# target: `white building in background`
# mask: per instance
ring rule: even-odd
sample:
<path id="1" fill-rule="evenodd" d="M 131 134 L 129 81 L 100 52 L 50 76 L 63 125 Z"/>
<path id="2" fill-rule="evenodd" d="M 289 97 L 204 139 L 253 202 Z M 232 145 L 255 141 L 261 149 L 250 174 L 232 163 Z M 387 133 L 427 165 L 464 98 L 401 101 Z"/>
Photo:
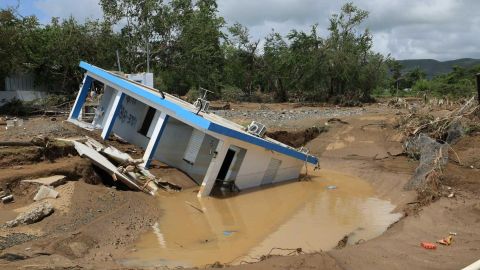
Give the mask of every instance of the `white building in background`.
<path id="1" fill-rule="evenodd" d="M 199 196 L 208 196 L 216 185 L 228 183 L 233 184 L 241 190 L 298 178 L 302 168 L 306 163 L 318 164 L 317 158 L 269 138 L 246 131 L 244 127 L 202 109 L 202 104 L 198 107 L 173 96 L 139 83 L 139 81 L 147 81 L 151 78 L 141 78 L 131 77 L 131 80 L 81 61 L 80 66 L 87 72 L 68 120 L 80 126 L 88 126 L 102 130 L 102 139 L 107 140 L 112 132 L 129 142 L 145 149 L 143 166 L 148 167 L 152 160 L 158 160 L 170 166 L 178 168 L 188 175 L 200 186 Z M 104 90 L 96 116 L 92 123 L 82 123 L 79 116 L 94 80 L 104 83 Z"/>
<path id="2" fill-rule="evenodd" d="M 154 86 L 154 80 L 153 73 L 139 73 L 135 74 L 125 74 L 125 75 L 129 80 L 137 82 L 149 87 L 153 88 Z"/>
<path id="3" fill-rule="evenodd" d="M 44 88 L 35 84 L 34 78 L 34 74 L 14 74 L 5 78 L 4 91 L 0 91 L 0 106 L 14 99 L 17 99 L 23 101 L 31 101 L 42 98 L 46 97 L 48 95 Z"/>

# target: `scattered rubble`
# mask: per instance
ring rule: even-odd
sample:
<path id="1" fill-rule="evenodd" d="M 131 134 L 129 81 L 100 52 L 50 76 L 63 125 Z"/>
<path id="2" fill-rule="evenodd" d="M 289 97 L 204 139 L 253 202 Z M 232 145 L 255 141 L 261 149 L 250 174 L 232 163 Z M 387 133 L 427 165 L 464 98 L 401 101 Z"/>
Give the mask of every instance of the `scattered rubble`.
<path id="1" fill-rule="evenodd" d="M 47 202 L 48 203 L 43 203 L 38 205 L 23 213 L 22 213 L 13 220 L 6 222 L 5 226 L 9 228 L 15 227 L 21 225 L 26 225 L 35 223 L 40 221 L 54 212 L 54 208 L 51 204 Z"/>
<path id="2" fill-rule="evenodd" d="M 2 203 L 6 204 L 7 203 L 13 202 L 14 198 L 12 194 L 8 195 L 6 195 L 1 198 L 2 202 Z"/>
<path id="3" fill-rule="evenodd" d="M 24 122 L 23 119 L 19 118 L 14 118 L 10 120 L 6 120 L 6 129 L 17 127 L 23 127 Z"/>

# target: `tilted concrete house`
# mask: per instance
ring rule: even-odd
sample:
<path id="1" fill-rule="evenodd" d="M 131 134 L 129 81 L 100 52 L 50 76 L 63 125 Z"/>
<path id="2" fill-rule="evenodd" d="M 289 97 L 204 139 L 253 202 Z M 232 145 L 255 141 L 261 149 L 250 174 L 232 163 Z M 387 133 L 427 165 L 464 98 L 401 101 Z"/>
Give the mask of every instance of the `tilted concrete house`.
<path id="1" fill-rule="evenodd" d="M 318 164 L 318 159 L 272 139 L 254 135 L 246 131 L 244 127 L 213 114 L 200 110 L 194 105 L 168 94 L 130 80 L 82 61 L 79 66 L 87 71 L 68 120 L 80 126 L 102 129 L 102 138 L 107 139 L 111 132 L 131 143 L 145 149 L 143 166 L 148 167 L 152 160 L 158 160 L 168 165 L 182 170 L 201 186 L 198 196 L 208 196 L 217 181 L 234 183 L 240 190 L 298 178 L 304 163 Z M 92 123 L 84 123 L 79 119 L 82 108 L 94 80 L 103 83 L 104 89 L 96 115 Z"/>

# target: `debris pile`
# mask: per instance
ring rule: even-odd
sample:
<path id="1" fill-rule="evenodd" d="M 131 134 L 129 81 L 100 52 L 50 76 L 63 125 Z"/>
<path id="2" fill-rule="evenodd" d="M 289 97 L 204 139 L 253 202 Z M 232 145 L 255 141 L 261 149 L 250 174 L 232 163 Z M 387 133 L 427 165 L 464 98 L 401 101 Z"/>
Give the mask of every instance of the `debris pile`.
<path id="1" fill-rule="evenodd" d="M 476 105 L 475 98 L 473 97 L 459 108 L 442 117 L 434 118 L 431 114 L 410 113 L 401 119 L 400 126 L 404 131 L 406 136 L 414 136 L 420 133 L 424 133 L 437 140 L 441 140 L 445 142 L 450 135 L 449 143 L 453 143 L 457 137 L 458 139 L 458 133 L 462 126 L 474 124 L 471 119 L 479 109 L 479 105 Z"/>
<path id="2" fill-rule="evenodd" d="M 475 123 L 475 114 L 478 110 L 474 97 L 467 101 L 462 106 L 442 117 L 435 117 L 427 113 L 410 113 L 400 119 L 399 128 L 403 131 L 405 136 L 404 147 L 404 153 L 411 157 L 420 161 L 419 165 L 416 169 L 414 175 L 404 188 L 408 190 L 417 190 L 421 200 L 433 200 L 440 195 L 441 189 L 440 181 L 443 174 L 443 168 L 447 165 L 449 158 L 449 151 L 453 152 L 458 163 L 461 163 L 460 159 L 451 146 L 459 140 L 465 133 L 466 128 Z"/>
<path id="3" fill-rule="evenodd" d="M 105 146 L 97 141 L 89 137 L 84 139 L 73 141 L 74 145 L 80 156 L 88 158 L 97 166 L 108 173 L 114 181 L 120 181 L 128 187 L 135 190 L 139 190 L 149 194 L 154 195 L 159 188 L 169 191 L 178 191 L 182 188 L 176 185 L 159 180 L 141 165 L 144 161 L 141 159 L 134 159 L 128 154 L 123 152 L 112 146 Z"/>

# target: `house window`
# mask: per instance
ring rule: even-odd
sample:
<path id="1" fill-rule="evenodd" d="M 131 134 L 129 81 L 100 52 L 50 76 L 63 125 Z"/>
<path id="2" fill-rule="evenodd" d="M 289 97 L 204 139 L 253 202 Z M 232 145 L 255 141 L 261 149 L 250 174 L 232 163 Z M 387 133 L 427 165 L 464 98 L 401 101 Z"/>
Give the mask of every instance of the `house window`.
<path id="1" fill-rule="evenodd" d="M 201 147 L 205 136 L 205 133 L 202 132 L 198 130 L 194 129 L 191 136 L 184 154 L 184 158 L 183 158 L 186 162 L 190 164 L 194 164 Z"/>
<path id="2" fill-rule="evenodd" d="M 149 131 L 150 128 L 156 112 L 156 109 L 149 107 L 141 127 L 138 132 L 143 135 L 149 137 L 148 135 Z"/>

